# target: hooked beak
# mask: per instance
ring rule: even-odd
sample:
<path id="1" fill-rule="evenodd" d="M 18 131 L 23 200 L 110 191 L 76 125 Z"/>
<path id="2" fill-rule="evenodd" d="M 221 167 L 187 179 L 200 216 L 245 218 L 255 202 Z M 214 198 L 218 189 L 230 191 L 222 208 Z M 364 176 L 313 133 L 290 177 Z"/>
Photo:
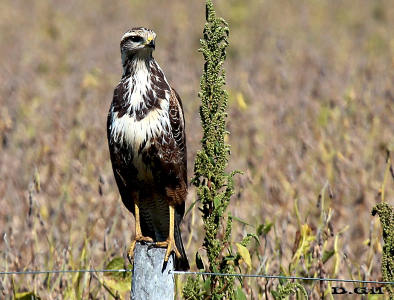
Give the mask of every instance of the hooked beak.
<path id="1" fill-rule="evenodd" d="M 155 49 L 155 42 L 153 39 L 151 40 L 150 41 L 147 45 L 152 48 L 153 48 L 154 51 Z"/>
<path id="2" fill-rule="evenodd" d="M 147 39 L 147 41 L 146 45 L 149 47 L 153 48 L 154 51 L 155 49 L 155 41 L 153 36 L 149 36 Z"/>

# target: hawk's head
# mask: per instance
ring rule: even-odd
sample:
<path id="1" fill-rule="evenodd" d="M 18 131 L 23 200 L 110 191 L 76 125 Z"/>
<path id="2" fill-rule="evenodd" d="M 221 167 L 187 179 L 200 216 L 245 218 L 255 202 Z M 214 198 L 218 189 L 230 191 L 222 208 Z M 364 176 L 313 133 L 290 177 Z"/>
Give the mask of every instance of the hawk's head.
<path id="1" fill-rule="evenodd" d="M 148 58 L 151 56 L 152 52 L 155 48 L 155 41 L 156 35 L 153 31 L 146 28 L 140 27 L 135 27 L 130 30 L 124 34 L 121 40 L 120 45 L 123 65 L 127 59 L 128 60 L 132 59 L 135 57 Z"/>

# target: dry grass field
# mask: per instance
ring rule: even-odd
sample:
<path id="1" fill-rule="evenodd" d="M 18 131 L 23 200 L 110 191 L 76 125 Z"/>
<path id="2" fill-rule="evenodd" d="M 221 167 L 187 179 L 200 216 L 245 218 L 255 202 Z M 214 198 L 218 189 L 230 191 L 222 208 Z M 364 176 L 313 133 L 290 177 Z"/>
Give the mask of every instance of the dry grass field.
<path id="1" fill-rule="evenodd" d="M 228 170 L 239 169 L 245 173 L 236 177 L 236 194 L 230 207 L 232 214 L 253 226 L 235 222 L 233 240 L 238 241 L 247 233 L 256 231 L 265 222 L 274 224 L 267 235 L 260 235 L 261 245 L 252 242 L 249 248 L 252 255 L 252 273 L 278 274 L 282 272 L 299 276 L 324 276 L 332 278 L 377 280 L 381 277 L 380 266 L 382 244 L 379 218 L 370 216 L 372 207 L 383 199 L 394 204 L 394 181 L 389 176 L 384 185 L 386 150 L 394 144 L 394 8 L 390 0 L 331 1 L 303 0 L 297 1 L 231 0 L 216 0 L 217 15 L 225 18 L 230 28 L 230 45 L 225 66 L 229 96 L 228 128 L 231 133 L 227 141 L 233 146 Z M 193 161 L 202 136 L 198 114 L 199 100 L 197 96 L 203 65 L 202 55 L 197 52 L 205 19 L 205 1 L 129 1 L 77 0 L 61 1 L 39 0 L 2 0 L 0 7 L 0 271 L 7 271 L 105 268 L 114 257 L 123 257 L 134 233 L 134 219 L 121 202 L 111 169 L 106 137 L 106 120 L 114 89 L 122 74 L 119 49 L 119 41 L 124 32 L 137 25 L 154 29 L 158 37 L 154 55 L 171 83 L 183 100 L 186 117 L 189 167 L 189 178 L 193 171 Z M 0 276 L 0 298 L 12 299 L 24 292 L 32 292 L 44 299 L 114 299 L 114 279 L 95 274 Z M 204 235 L 198 209 L 193 209 L 182 224 L 183 235 L 193 271 L 195 251 L 205 254 L 201 246 Z M 295 259 L 297 230 L 311 243 L 302 249 L 320 252 L 323 239 L 325 251 L 336 250 L 324 266 L 308 265 L 302 254 L 296 268 L 288 267 Z M 248 279 L 241 282 L 248 299 L 265 299 L 278 284 L 277 280 Z M 330 286 L 301 281 L 314 300 Z M 186 206 L 195 200 L 195 191 L 191 187 Z M 178 297 L 186 277 L 179 276 Z M 332 221 L 323 224 L 329 214 Z"/>

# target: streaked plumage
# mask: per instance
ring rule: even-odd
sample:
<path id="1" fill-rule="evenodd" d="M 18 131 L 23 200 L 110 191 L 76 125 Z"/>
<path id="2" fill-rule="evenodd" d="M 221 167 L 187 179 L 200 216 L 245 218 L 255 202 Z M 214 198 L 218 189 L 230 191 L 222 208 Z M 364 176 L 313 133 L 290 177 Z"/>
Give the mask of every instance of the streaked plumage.
<path id="1" fill-rule="evenodd" d="M 111 160 L 115 177 L 123 203 L 136 217 L 136 237 L 131 247 L 130 254 L 134 249 L 135 241 L 154 241 L 158 247 L 167 247 L 166 260 L 171 250 L 176 252 L 176 269 L 185 270 L 189 268 L 187 259 L 180 234 L 179 225 L 184 215 L 187 190 L 187 165 L 186 144 L 182 104 L 179 96 L 169 85 L 163 72 L 151 54 L 155 46 L 156 33 L 148 29 L 139 27 L 126 32 L 120 43 L 122 62 L 124 71 L 121 81 L 115 89 L 107 123 L 107 130 Z M 166 245 L 170 242 L 172 234 L 176 247 Z M 141 233 L 138 232 L 138 217 L 140 222 Z M 171 210 L 174 216 L 171 223 Z"/>

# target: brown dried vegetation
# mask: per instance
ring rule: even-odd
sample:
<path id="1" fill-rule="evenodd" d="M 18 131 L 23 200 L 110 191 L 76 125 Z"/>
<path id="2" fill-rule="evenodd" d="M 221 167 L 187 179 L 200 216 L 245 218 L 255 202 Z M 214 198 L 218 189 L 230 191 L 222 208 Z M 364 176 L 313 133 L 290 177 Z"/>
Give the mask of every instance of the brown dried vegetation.
<path id="1" fill-rule="evenodd" d="M 387 0 L 350 2 L 330 1 L 253 1 L 219 0 L 214 3 L 218 14 L 228 21 L 231 32 L 226 65 L 229 105 L 228 130 L 232 152 L 229 169 L 242 169 L 246 174 L 237 177 L 238 194 L 233 199 L 231 211 L 234 216 L 251 224 L 254 228 L 237 223 L 234 233 L 241 236 L 256 229 L 267 220 L 276 227 L 250 249 L 254 272 L 278 274 L 281 267 L 295 274 L 288 266 L 294 260 L 303 232 L 327 241 L 327 250 L 334 249 L 337 232 L 349 227 L 337 240 L 337 254 L 324 265 L 317 263 L 306 267 L 301 256 L 296 275 L 312 275 L 376 280 L 380 277 L 381 235 L 378 219 L 370 215 L 373 205 L 382 201 L 378 196 L 385 172 L 386 149 L 393 142 L 394 122 L 394 6 Z M 0 271 L 102 268 L 114 257 L 124 255 L 134 232 L 133 218 L 121 203 L 111 169 L 106 140 L 106 119 L 113 91 L 122 73 L 119 50 L 119 40 L 124 32 L 134 26 L 145 26 L 154 30 L 158 36 L 155 56 L 171 83 L 181 96 L 186 114 L 190 177 L 192 173 L 193 159 L 202 136 L 198 116 L 199 99 L 197 95 L 202 68 L 202 57 L 197 51 L 204 21 L 205 1 L 82 1 L 17 0 L 0 2 L 0 235 Z M 0 298 L 32 291 L 44 299 L 81 298 L 103 299 L 110 292 L 101 285 L 103 274 L 0 276 Z M 202 242 L 203 234 L 198 210 L 194 209 L 183 222 L 183 235 L 191 261 Z M 244 291 L 256 299 L 270 295 L 265 292 L 278 283 L 274 280 L 253 280 L 244 281 Z M 394 184 L 390 178 L 384 188 L 385 202 L 394 203 Z M 316 257 L 321 256 L 322 247 L 316 238 L 308 251 Z M 318 233 L 319 222 L 332 210 L 331 221 L 324 226 L 324 232 Z M 312 297 L 318 298 L 323 285 L 318 288 L 308 282 Z M 195 192 L 190 188 L 188 206 L 195 200 Z M 299 221 L 294 211 L 297 198 Z M 318 204 L 324 195 L 324 207 Z"/>

